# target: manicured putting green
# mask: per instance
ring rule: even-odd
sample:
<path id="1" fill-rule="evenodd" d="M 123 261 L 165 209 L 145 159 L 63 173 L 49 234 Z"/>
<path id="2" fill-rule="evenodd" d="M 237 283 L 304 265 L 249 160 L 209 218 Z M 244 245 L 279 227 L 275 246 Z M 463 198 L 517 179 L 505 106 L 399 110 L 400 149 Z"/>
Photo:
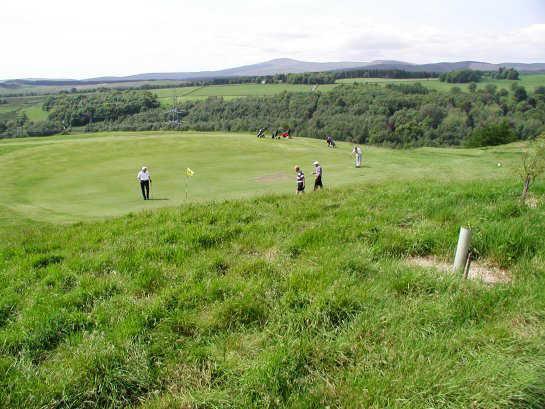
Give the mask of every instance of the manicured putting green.
<path id="1" fill-rule="evenodd" d="M 4 176 L 0 191 L 0 217 L 6 221 L 21 218 L 54 222 L 72 222 L 120 215 L 135 211 L 178 205 L 186 201 L 186 181 L 188 185 L 188 201 L 222 200 L 271 193 L 292 193 L 295 187 L 293 165 L 301 165 L 306 175 L 308 194 L 312 189 L 312 161 L 319 160 L 324 168 L 324 183 L 327 188 L 360 183 L 380 185 L 392 180 L 444 180 L 446 185 L 449 180 L 495 179 L 511 176 L 518 157 L 519 145 L 477 150 L 427 148 L 408 150 L 392 150 L 384 148 L 364 147 L 364 167 L 355 170 L 351 156 L 351 144 L 339 142 L 336 149 L 328 149 L 324 141 L 307 138 L 295 138 L 291 140 L 258 139 L 249 134 L 147 132 L 143 133 L 110 133 L 10 140 L 0 141 L 0 171 Z M 136 174 L 142 165 L 149 166 L 153 180 L 151 201 L 142 201 Z M 184 170 L 187 166 L 195 171 L 195 176 L 187 180 Z"/>

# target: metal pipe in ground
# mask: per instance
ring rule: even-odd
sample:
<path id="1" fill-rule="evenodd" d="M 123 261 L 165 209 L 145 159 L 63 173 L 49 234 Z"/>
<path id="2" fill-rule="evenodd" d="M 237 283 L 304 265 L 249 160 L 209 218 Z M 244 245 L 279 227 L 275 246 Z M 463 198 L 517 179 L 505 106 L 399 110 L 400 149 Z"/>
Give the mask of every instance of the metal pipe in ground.
<path id="1" fill-rule="evenodd" d="M 470 269 L 472 260 L 472 254 L 471 250 L 468 254 L 464 270 L 464 279 L 468 279 Z"/>
<path id="2" fill-rule="evenodd" d="M 463 272 L 466 264 L 471 243 L 471 238 L 472 234 L 471 229 L 465 227 L 461 227 L 460 231 L 459 236 L 453 268 L 454 272 Z"/>

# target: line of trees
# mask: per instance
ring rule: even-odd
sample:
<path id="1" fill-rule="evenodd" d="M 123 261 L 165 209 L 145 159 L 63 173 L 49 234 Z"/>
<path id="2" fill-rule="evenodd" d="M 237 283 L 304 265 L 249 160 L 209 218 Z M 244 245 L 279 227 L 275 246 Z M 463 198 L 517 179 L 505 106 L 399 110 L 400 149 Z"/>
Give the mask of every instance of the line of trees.
<path id="1" fill-rule="evenodd" d="M 442 93 L 428 90 L 420 85 L 413 88 L 407 84 L 392 84 L 387 87 L 355 84 L 348 86 L 339 86 L 330 92 L 306 94 L 288 93 L 266 98 L 250 98 L 227 101 L 220 98 L 187 102 L 180 107 L 186 112 L 184 128 L 200 130 L 244 131 L 267 127 L 274 129 L 281 127 L 290 127 L 294 134 L 319 138 L 330 135 L 337 139 L 400 147 L 460 145 L 480 146 L 511 142 L 516 139 L 530 139 L 545 130 L 545 99 L 542 94 L 535 93 L 519 101 L 514 94 L 503 90 L 498 91 L 493 87 L 487 87 L 472 93 L 460 92 Z"/>
<path id="2" fill-rule="evenodd" d="M 469 69 L 463 69 L 461 70 L 457 70 L 441 74 L 439 78 L 441 82 L 454 83 L 474 83 L 479 82 L 482 78 L 484 74 L 482 71 L 478 71 Z"/>
<path id="3" fill-rule="evenodd" d="M 520 76 L 519 72 L 513 68 L 500 67 L 497 72 L 487 72 L 468 69 L 462 69 L 444 73 L 439 76 L 440 81 L 450 83 L 476 83 L 480 81 L 485 77 L 496 79 L 519 80 Z"/>
<path id="4" fill-rule="evenodd" d="M 514 68 L 510 68 L 500 67 L 497 73 L 492 73 L 492 78 L 497 79 L 518 80 L 519 80 L 520 76 L 518 71 Z"/>
<path id="5" fill-rule="evenodd" d="M 438 78 L 440 73 L 432 72 L 414 72 L 396 69 L 348 69 L 350 70 L 334 71 L 336 79 L 370 78 L 404 79 L 423 79 Z"/>
<path id="6" fill-rule="evenodd" d="M 420 79 L 437 78 L 440 74 L 431 72 L 413 72 L 395 69 L 386 70 L 366 69 L 352 69 L 346 70 L 317 72 L 277 74 L 271 75 L 251 76 L 224 77 L 209 79 L 198 79 L 185 81 L 181 86 L 188 87 L 198 86 L 225 85 L 254 83 L 256 84 L 263 83 L 272 84 L 277 83 L 317 85 L 322 84 L 333 84 L 339 79 L 362 78 L 414 79 Z M 150 89 L 155 87 L 153 85 L 147 84 L 138 88 L 143 89 Z M 163 88 L 170 88 L 166 84 Z"/>
<path id="7" fill-rule="evenodd" d="M 337 139 L 398 147 L 461 145 L 478 146 L 505 143 L 519 139 L 530 139 L 545 131 L 545 87 L 539 87 L 531 94 L 516 83 L 510 92 L 490 84 L 473 92 L 463 92 L 455 86 L 450 93 L 431 91 L 420 84 L 390 84 L 384 87 L 366 84 L 336 86 L 331 92 L 295 93 L 285 92 L 279 95 L 266 97 L 246 97 L 227 101 L 219 97 L 187 101 L 177 107 L 183 122 L 174 121 L 169 111 L 161 107 L 153 94 L 130 91 L 90 96 L 76 95 L 63 95 L 50 98 L 44 106 L 50 113 L 48 122 L 32 122 L 24 117 L 16 123 L 0 123 L 0 132 L 3 136 L 46 135 L 66 130 L 70 126 L 85 126 L 86 131 L 121 130 L 144 130 L 173 129 L 211 131 L 254 131 L 262 127 L 272 129 L 291 128 L 294 135 L 322 138 L 329 134 Z"/>
<path id="8" fill-rule="evenodd" d="M 62 124 L 66 127 L 87 125 L 92 122 L 113 121 L 151 109 L 158 108 L 160 104 L 155 95 L 148 91 L 144 92 L 130 91 L 122 92 L 116 91 L 108 93 L 98 93 L 86 95 L 65 95 L 51 96 L 47 98 L 43 105 L 43 110 L 49 112 L 48 119 L 52 122 L 57 122 Z"/>

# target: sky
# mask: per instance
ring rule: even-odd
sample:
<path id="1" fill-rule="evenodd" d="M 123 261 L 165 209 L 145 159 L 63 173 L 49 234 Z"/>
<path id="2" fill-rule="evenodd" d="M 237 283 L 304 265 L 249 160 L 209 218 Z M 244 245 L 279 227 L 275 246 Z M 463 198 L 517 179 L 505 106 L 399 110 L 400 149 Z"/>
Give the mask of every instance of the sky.
<path id="1" fill-rule="evenodd" d="M 336 0 L 332 2 L 313 0 L 92 0 L 3 0 L 0 9 L 0 79 L 21 78 L 88 78 L 108 75 L 128 75 L 151 72 L 178 72 L 222 69 L 279 58 L 291 58 L 308 61 L 349 61 L 398 60 L 416 63 L 469 60 L 493 62 L 545 62 L 545 0 Z"/>

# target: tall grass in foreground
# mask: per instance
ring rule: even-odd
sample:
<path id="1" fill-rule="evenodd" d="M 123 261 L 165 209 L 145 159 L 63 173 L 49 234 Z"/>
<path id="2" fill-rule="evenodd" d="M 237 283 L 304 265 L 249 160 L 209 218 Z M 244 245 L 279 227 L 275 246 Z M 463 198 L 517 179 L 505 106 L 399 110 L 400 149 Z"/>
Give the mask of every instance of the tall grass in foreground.
<path id="1" fill-rule="evenodd" d="M 543 206 L 533 209 L 518 205 L 519 186 L 512 182 L 443 185 L 437 184 L 395 184 L 320 192 L 302 197 L 281 196 L 183 207 L 131 215 L 105 222 L 63 226 L 27 226 L 11 230 L 0 245 L 0 406 L 8 408 L 172 407 L 219 408 L 241 407 L 508 408 L 542 408 L 545 404 L 545 255 L 543 240 L 545 221 Z M 475 228 L 474 244 L 479 257 L 511 271 L 513 283 L 489 286 L 405 264 L 405 256 L 452 257 L 459 226 L 468 223 Z M 535 190 L 542 199 L 545 189 L 542 183 Z"/>

